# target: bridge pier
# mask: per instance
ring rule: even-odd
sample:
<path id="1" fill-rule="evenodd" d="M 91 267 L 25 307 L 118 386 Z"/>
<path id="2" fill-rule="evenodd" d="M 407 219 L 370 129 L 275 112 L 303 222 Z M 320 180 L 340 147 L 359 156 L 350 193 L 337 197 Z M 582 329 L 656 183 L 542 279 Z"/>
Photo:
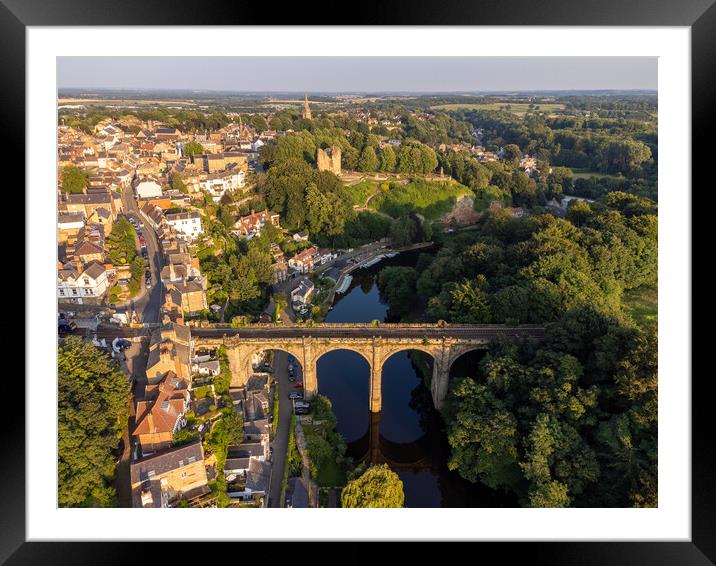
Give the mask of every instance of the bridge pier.
<path id="1" fill-rule="evenodd" d="M 226 347 L 226 354 L 228 359 L 231 376 L 230 387 L 240 387 L 246 384 L 250 375 L 250 358 L 251 354 L 246 351 L 247 349 L 240 346 Z"/>
<path id="2" fill-rule="evenodd" d="M 306 400 L 311 400 L 318 394 L 317 373 L 317 361 L 312 352 L 313 349 L 312 338 L 308 336 L 303 338 L 303 354 L 301 362 L 303 373 L 304 395 Z"/>
<path id="3" fill-rule="evenodd" d="M 379 413 L 382 407 L 382 370 L 383 362 L 382 339 L 374 337 L 372 346 L 372 360 L 370 364 L 370 383 L 369 387 L 370 393 L 370 411 L 372 414 Z"/>
<path id="4" fill-rule="evenodd" d="M 445 367 L 435 359 L 433 370 L 431 385 L 431 392 L 434 405 L 437 410 L 442 411 L 447 394 L 449 377 L 449 366 Z"/>

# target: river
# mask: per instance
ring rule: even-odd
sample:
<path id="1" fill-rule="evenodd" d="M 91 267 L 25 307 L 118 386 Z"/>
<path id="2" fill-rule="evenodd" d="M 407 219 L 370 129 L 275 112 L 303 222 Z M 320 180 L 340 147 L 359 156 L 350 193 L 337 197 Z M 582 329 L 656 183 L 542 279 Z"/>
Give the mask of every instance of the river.
<path id="1" fill-rule="evenodd" d="M 401 352 L 386 360 L 383 369 L 382 413 L 371 416 L 369 409 L 369 363 L 355 352 L 340 350 L 328 353 L 319 359 L 317 367 L 319 393 L 330 399 L 337 418 L 337 428 L 348 444 L 348 455 L 358 461 L 387 462 L 403 481 L 406 507 L 504 507 L 517 506 L 512 498 L 478 484 L 472 484 L 448 469 L 449 448 L 441 415 L 434 409 L 429 389 L 423 378 L 423 373 L 430 370 L 431 359 L 421 352 Z M 386 260 L 372 267 L 355 271 L 351 285 L 345 295 L 338 295 L 333 308 L 326 317 L 326 322 L 369 322 L 375 319 L 387 322 L 388 307 L 381 299 L 377 284 L 377 275 L 382 268 L 391 265 L 415 265 L 420 252 L 410 252 Z M 470 373 L 483 353 L 476 352 L 465 355 L 455 363 L 453 372 Z"/>

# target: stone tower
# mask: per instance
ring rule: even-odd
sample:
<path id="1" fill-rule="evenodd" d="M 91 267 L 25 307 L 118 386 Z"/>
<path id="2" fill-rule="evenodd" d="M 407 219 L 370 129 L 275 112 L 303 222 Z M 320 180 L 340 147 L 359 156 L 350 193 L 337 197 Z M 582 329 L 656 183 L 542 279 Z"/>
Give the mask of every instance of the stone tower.
<path id="1" fill-rule="evenodd" d="M 303 113 L 302 117 L 305 119 L 310 120 L 312 119 L 312 115 L 306 93 L 304 100 Z"/>
<path id="2" fill-rule="evenodd" d="M 317 152 L 317 167 L 319 171 L 330 171 L 339 176 L 341 172 L 341 151 L 340 147 L 334 145 L 326 149 L 319 148 Z"/>

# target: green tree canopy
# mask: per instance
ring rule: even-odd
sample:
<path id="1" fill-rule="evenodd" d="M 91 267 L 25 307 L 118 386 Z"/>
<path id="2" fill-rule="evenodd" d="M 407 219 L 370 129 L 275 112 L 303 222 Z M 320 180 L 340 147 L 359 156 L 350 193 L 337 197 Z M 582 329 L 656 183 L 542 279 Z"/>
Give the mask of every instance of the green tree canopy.
<path id="1" fill-rule="evenodd" d="M 58 502 L 60 507 L 72 507 L 90 505 L 111 506 L 114 491 L 109 482 L 114 476 L 114 458 L 111 452 L 117 448 L 122 429 L 126 425 L 129 414 L 130 384 L 127 377 L 106 353 L 78 337 L 69 336 L 58 348 Z"/>
<path id="2" fill-rule="evenodd" d="M 400 508 L 404 506 L 404 499 L 403 484 L 398 475 L 390 469 L 386 464 L 369 467 L 360 477 L 349 482 L 341 493 L 342 508 Z"/>
<path id="3" fill-rule="evenodd" d="M 205 149 L 200 142 L 192 141 L 184 144 L 184 155 L 188 157 L 192 157 L 195 155 L 200 155 L 205 153 Z"/>
<path id="4" fill-rule="evenodd" d="M 61 187 L 64 192 L 69 193 L 82 193 L 88 185 L 89 179 L 89 174 L 83 171 L 77 167 L 72 165 L 68 165 L 62 169 L 62 178 Z"/>

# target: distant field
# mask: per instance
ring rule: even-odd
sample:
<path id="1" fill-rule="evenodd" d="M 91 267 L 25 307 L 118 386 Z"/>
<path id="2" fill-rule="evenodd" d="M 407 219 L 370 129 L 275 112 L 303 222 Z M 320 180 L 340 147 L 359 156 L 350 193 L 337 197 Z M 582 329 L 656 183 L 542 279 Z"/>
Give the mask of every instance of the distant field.
<path id="1" fill-rule="evenodd" d="M 572 168 L 573 178 L 576 179 L 588 179 L 594 177 L 602 177 L 614 179 L 623 179 L 623 177 L 611 174 L 602 173 L 597 171 L 593 171 L 585 169 L 578 169 Z"/>
<path id="2" fill-rule="evenodd" d="M 639 326 L 657 322 L 658 318 L 658 287 L 656 286 L 646 286 L 624 292 L 623 303 L 626 311 Z"/>
<path id="3" fill-rule="evenodd" d="M 495 102 L 491 103 L 463 104 L 459 103 L 438 105 L 432 107 L 433 109 L 452 110 L 458 110 L 462 109 L 469 110 L 502 110 L 504 106 L 510 105 L 510 112 L 523 114 L 530 110 L 528 103 Z M 557 103 L 538 103 L 536 110 L 541 111 L 552 112 L 565 109 L 565 105 Z"/>

